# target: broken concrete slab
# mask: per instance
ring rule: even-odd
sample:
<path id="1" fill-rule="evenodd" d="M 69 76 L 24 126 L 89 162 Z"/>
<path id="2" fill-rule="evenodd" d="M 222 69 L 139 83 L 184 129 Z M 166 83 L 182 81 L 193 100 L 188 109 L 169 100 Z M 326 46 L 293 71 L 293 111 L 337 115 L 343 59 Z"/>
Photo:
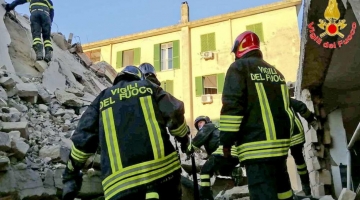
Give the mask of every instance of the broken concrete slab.
<path id="1" fill-rule="evenodd" d="M 19 83 L 21 84 L 17 84 L 16 86 L 18 90 L 18 96 L 21 97 L 34 97 L 38 95 L 38 90 L 35 84 L 31 83 Z"/>
<path id="2" fill-rule="evenodd" d="M 68 44 L 66 40 L 65 36 L 60 33 L 52 33 L 51 36 L 53 40 L 59 48 L 63 50 L 67 50 L 68 48 Z"/>
<path id="3" fill-rule="evenodd" d="M 24 159 L 24 158 L 30 147 L 29 145 L 22 140 L 22 138 L 12 138 L 11 145 L 11 150 L 14 154 L 14 158 L 15 157 L 21 160 Z"/>
<path id="4" fill-rule="evenodd" d="M 49 93 L 45 88 L 44 86 L 38 83 L 35 83 L 36 86 L 38 90 L 38 96 L 40 96 L 41 100 L 46 103 L 50 103 L 51 101 L 51 97 Z"/>
<path id="5" fill-rule="evenodd" d="M 4 122 L 0 125 L 2 125 L 2 129 L 1 130 L 5 132 L 15 131 L 19 131 L 21 133 L 21 137 L 27 139 L 29 135 L 28 128 L 28 122 Z"/>
<path id="6" fill-rule="evenodd" d="M 356 194 L 356 193 L 346 188 L 342 188 L 344 189 L 342 190 L 338 199 L 339 200 L 355 200 Z"/>
<path id="7" fill-rule="evenodd" d="M 11 148 L 11 140 L 10 136 L 6 133 L 2 132 L 0 132 L 0 151 L 4 151 L 5 152 L 10 150 Z"/>
<path id="8" fill-rule="evenodd" d="M 48 68 L 48 64 L 44 61 L 36 61 L 34 66 L 38 71 L 42 73 L 43 72 Z"/>
<path id="9" fill-rule="evenodd" d="M 66 87 L 66 80 L 65 76 L 59 73 L 59 66 L 58 62 L 51 62 L 49 67 L 47 68 L 43 74 L 42 82 L 44 87 L 50 92 L 53 94 L 57 89 L 65 89 Z"/>
<path id="10" fill-rule="evenodd" d="M 0 80 L 0 85 L 3 87 L 7 89 L 12 88 L 16 85 L 16 83 L 13 78 L 9 77 L 1 77 Z"/>
<path id="11" fill-rule="evenodd" d="M 80 89 L 72 88 L 66 88 L 65 91 L 69 93 L 72 93 L 79 97 L 83 97 L 84 96 L 84 92 L 79 90 Z"/>
<path id="12" fill-rule="evenodd" d="M 93 77 L 91 77 L 92 80 L 100 90 L 101 91 L 105 90 L 107 87 L 106 87 L 102 84 L 96 79 Z"/>
<path id="13" fill-rule="evenodd" d="M 6 102 L 8 100 L 8 96 L 5 90 L 1 87 L 0 88 L 0 98 L 4 99 Z"/>
<path id="14" fill-rule="evenodd" d="M 63 90 L 56 90 L 55 93 L 55 95 L 58 101 L 63 105 L 73 107 L 82 107 L 84 104 L 85 103 L 81 100 L 75 95 L 71 93 L 66 92 Z"/>
<path id="15" fill-rule="evenodd" d="M 57 161 L 62 160 L 64 164 L 65 163 L 66 163 L 68 155 L 70 151 L 71 150 L 67 148 L 60 145 L 53 145 L 51 146 L 45 146 L 41 148 L 39 152 L 39 156 L 43 158 L 48 157 L 52 159 L 53 160 Z"/>

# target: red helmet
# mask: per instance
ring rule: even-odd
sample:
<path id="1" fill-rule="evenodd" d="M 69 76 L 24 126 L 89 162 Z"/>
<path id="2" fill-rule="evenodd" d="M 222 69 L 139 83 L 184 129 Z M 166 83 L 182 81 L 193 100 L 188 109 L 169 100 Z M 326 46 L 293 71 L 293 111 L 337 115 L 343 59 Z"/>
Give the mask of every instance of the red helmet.
<path id="1" fill-rule="evenodd" d="M 236 58 L 240 58 L 244 56 L 247 53 L 254 50 L 260 50 L 260 41 L 258 36 L 253 32 L 249 31 L 245 31 L 237 37 L 235 41 L 232 49 L 232 53 L 234 53 L 236 57 Z"/>

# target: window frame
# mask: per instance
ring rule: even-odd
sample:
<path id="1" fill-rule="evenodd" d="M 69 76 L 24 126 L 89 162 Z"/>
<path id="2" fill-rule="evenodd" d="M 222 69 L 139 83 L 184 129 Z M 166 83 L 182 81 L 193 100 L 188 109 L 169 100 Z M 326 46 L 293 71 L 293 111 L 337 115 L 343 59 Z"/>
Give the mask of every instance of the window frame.
<path id="1" fill-rule="evenodd" d="M 174 69 L 173 56 L 174 52 L 173 45 L 174 47 L 173 42 L 168 42 L 160 44 L 160 70 L 163 71 L 167 71 L 172 70 Z M 169 49 L 171 49 L 171 58 L 169 58 Z M 165 56 L 166 58 L 164 60 L 163 51 L 164 49 L 165 51 Z M 169 62 L 171 62 L 171 68 L 169 68 Z M 165 62 L 165 66 L 164 64 Z"/>

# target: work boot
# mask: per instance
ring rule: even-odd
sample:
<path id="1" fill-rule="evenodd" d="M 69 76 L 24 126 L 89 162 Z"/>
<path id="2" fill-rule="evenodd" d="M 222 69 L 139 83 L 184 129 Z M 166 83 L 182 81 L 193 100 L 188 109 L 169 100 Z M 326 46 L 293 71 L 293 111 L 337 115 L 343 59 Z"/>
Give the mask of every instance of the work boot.
<path id="1" fill-rule="evenodd" d="M 302 184 L 302 189 L 306 196 L 311 196 L 311 189 L 309 184 Z"/>
<path id="2" fill-rule="evenodd" d="M 46 62 L 50 62 L 52 58 L 52 48 L 50 47 L 45 47 L 45 56 L 44 61 Z"/>
<path id="3" fill-rule="evenodd" d="M 214 200 L 213 195 L 213 194 L 210 187 L 200 187 L 200 200 Z"/>
<path id="4" fill-rule="evenodd" d="M 36 56 L 36 60 L 39 61 L 39 60 L 43 60 L 43 45 L 41 44 L 37 44 L 33 46 Z"/>

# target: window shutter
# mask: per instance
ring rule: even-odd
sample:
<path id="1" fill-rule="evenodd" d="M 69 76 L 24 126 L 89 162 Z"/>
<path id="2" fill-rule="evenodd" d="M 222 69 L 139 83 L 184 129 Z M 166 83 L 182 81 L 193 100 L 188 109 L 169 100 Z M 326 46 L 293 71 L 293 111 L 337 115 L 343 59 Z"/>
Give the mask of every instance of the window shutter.
<path id="1" fill-rule="evenodd" d="M 255 33 L 258 35 L 261 42 L 265 42 L 264 41 L 263 26 L 262 23 L 259 23 L 254 25 Z"/>
<path id="2" fill-rule="evenodd" d="M 216 49 L 216 44 L 215 33 L 209 33 L 208 36 L 207 41 L 208 47 L 208 51 L 215 51 Z"/>
<path id="3" fill-rule="evenodd" d="M 223 92 L 224 83 L 225 79 L 225 73 L 219 73 L 221 74 L 217 74 L 217 93 L 220 94 Z"/>
<path id="4" fill-rule="evenodd" d="M 165 85 L 166 87 L 166 85 L 164 81 L 161 81 L 161 83 L 160 87 L 164 90 L 166 91 Z"/>
<path id="5" fill-rule="evenodd" d="M 201 76 L 197 77 L 195 77 L 195 84 L 196 92 L 195 92 L 197 97 L 201 96 L 202 94 L 203 96 L 203 77 Z"/>
<path id="6" fill-rule="evenodd" d="M 119 51 L 117 52 L 116 61 L 116 69 L 120 69 L 122 67 L 123 63 L 123 51 Z"/>
<path id="7" fill-rule="evenodd" d="M 134 65 L 140 65 L 141 55 L 141 48 L 135 48 L 134 51 L 134 63 L 133 61 Z"/>
<path id="8" fill-rule="evenodd" d="M 166 91 L 172 95 L 174 95 L 173 90 L 174 92 L 173 80 L 166 80 Z"/>
<path id="9" fill-rule="evenodd" d="M 207 40 L 208 36 L 209 35 L 205 34 L 200 36 L 201 38 L 200 37 L 201 41 L 201 52 L 203 52 L 208 51 L 208 47 Z"/>
<path id="10" fill-rule="evenodd" d="M 154 67 L 157 72 L 160 72 L 161 71 L 160 58 L 160 44 L 155 44 L 154 47 Z"/>
<path id="11" fill-rule="evenodd" d="M 173 68 L 176 69 L 180 69 L 180 41 L 178 40 L 174 41 L 173 42 Z"/>
<path id="12" fill-rule="evenodd" d="M 246 28 L 247 31 L 250 31 L 255 32 L 254 25 L 247 25 Z"/>

